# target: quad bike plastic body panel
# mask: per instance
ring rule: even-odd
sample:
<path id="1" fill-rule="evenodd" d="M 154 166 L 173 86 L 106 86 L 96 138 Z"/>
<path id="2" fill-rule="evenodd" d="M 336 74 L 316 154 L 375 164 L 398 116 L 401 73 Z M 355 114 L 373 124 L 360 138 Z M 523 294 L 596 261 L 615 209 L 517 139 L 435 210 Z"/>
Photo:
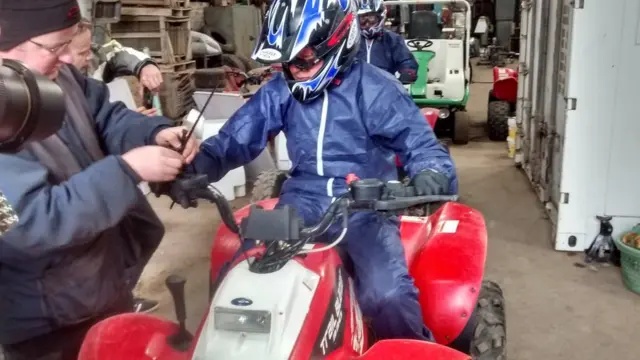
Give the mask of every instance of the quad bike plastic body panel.
<path id="1" fill-rule="evenodd" d="M 484 219 L 479 211 L 458 203 L 447 203 L 428 218 L 402 216 L 400 230 L 406 258 L 410 271 L 420 292 L 420 301 L 425 323 L 433 333 L 438 343 L 449 344 L 461 333 L 475 308 L 482 281 L 486 257 L 487 237 Z M 230 260 L 239 247 L 239 241 L 229 230 L 221 225 L 212 252 L 212 278 L 215 283 L 223 263 Z M 271 199 L 259 203 L 264 209 L 271 209 L 277 204 L 277 199 Z M 303 262 L 308 269 L 307 262 L 332 251 L 309 255 Z M 237 212 L 237 219 L 248 215 L 249 208 L 245 207 Z M 317 294 L 323 293 L 320 285 Z M 242 255 L 235 262 L 242 261 Z"/>
<path id="2" fill-rule="evenodd" d="M 383 340 L 375 344 L 363 355 L 353 360 L 403 360 L 410 359 L 441 360 L 471 360 L 470 356 L 447 347 L 432 343 L 419 341 L 407 340 Z"/>
<path id="3" fill-rule="evenodd" d="M 170 321 L 160 319 L 151 315 L 136 313 L 115 316 L 100 322 L 89 331 L 79 355 L 78 360 L 109 360 L 113 359 L 124 360 L 193 360 L 192 348 L 183 352 L 172 349 L 165 340 L 177 331 L 178 326 Z M 469 356 L 465 354 L 444 346 L 432 343 L 408 340 L 383 340 L 375 344 L 367 351 L 360 355 L 347 355 L 336 353 L 330 355 L 326 360 L 391 360 L 418 359 L 441 360 L 472 360 Z"/>
<path id="4" fill-rule="evenodd" d="M 170 321 L 161 319 L 155 316 L 142 313 L 132 313 L 114 316 L 104 320 L 91 328 L 86 336 L 78 356 L 78 360 L 106 360 L 110 359 L 127 360 L 145 360 L 149 359 L 168 360 L 190 360 L 192 349 L 183 352 L 174 349 L 167 343 L 167 338 L 178 331 L 178 325 Z"/>
<path id="5" fill-rule="evenodd" d="M 246 260 L 236 264 L 226 275 L 212 302 L 196 346 L 194 356 L 204 359 L 283 359 L 288 358 L 296 342 L 309 313 L 310 305 L 320 282 L 320 276 L 297 261 L 288 261 L 280 271 L 264 274 L 251 272 Z M 218 328 L 217 322 L 230 317 L 234 319 L 240 316 L 249 316 L 258 313 L 266 327 L 261 332 L 241 331 L 234 329 Z"/>
<path id="6" fill-rule="evenodd" d="M 493 67 L 493 89 L 492 94 L 495 99 L 505 101 L 511 104 L 515 104 L 517 99 L 518 77 L 518 70 L 504 67 Z"/>
<path id="7" fill-rule="evenodd" d="M 425 323 L 432 331 L 437 342 L 441 344 L 449 344 L 460 335 L 474 310 L 481 287 L 486 257 L 487 237 L 484 219 L 479 212 L 459 203 L 447 203 L 430 217 L 402 217 L 401 232 L 410 272 L 420 293 L 419 298 Z"/>
<path id="8" fill-rule="evenodd" d="M 211 358 L 217 358 L 215 349 L 207 347 L 207 340 L 213 336 L 209 322 L 213 322 L 217 307 L 232 307 L 230 298 L 241 295 L 239 291 L 244 289 L 262 309 L 271 312 L 271 339 L 262 339 L 262 344 L 279 345 L 286 341 L 290 349 L 289 359 L 321 358 L 331 360 L 416 358 L 466 360 L 469 356 L 444 346 L 451 343 L 464 329 L 477 303 L 486 255 L 486 232 L 483 219 L 480 213 L 462 204 L 448 202 L 428 218 L 402 216 L 400 226 L 401 236 L 409 269 L 420 292 L 420 301 L 426 325 L 431 329 L 439 345 L 405 340 L 383 341 L 372 346 L 368 342 L 367 328 L 356 299 L 352 280 L 337 251 L 331 250 L 308 254 L 290 261 L 292 270 L 282 280 L 286 282 L 304 282 L 308 289 L 296 311 L 291 310 L 301 289 L 284 291 L 272 279 L 265 284 L 282 293 L 258 299 L 257 289 L 247 289 L 233 274 L 239 275 L 247 257 L 257 257 L 264 249 L 257 247 L 235 255 L 240 247 L 240 240 L 223 225 L 218 229 L 212 250 L 211 277 L 215 294 L 209 313 L 203 321 L 189 348 L 183 352 L 177 351 L 168 345 L 167 338 L 178 330 L 178 325 L 146 314 L 128 314 L 112 317 L 93 327 L 85 339 L 79 360 L 127 359 L 192 360 L 197 346 L 203 347 Z M 228 340 L 226 355 L 249 345 L 240 335 Z M 271 209 L 277 204 L 277 198 L 259 202 L 264 209 Z M 235 213 L 236 220 L 246 217 L 250 211 L 248 205 Z M 291 334 L 286 336 L 287 330 L 300 329 L 294 340 Z M 221 273 L 222 265 L 228 262 L 231 270 Z M 274 339 L 285 335 L 288 339 Z M 247 358 L 240 356 L 225 359 Z M 281 352 L 279 358 L 286 358 Z"/>

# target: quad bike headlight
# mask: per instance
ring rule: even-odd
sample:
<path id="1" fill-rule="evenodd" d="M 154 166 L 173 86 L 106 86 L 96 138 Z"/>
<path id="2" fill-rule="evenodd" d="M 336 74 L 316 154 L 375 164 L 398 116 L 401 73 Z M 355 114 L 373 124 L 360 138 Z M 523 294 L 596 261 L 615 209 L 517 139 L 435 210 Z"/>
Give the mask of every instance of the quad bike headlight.
<path id="1" fill-rule="evenodd" d="M 250 310 L 230 308 L 220 307 L 214 307 L 214 325 L 217 330 L 222 330 L 240 332 L 262 333 L 266 334 L 270 333 L 271 327 L 271 314 L 269 311 L 257 310 Z"/>
<path id="2" fill-rule="evenodd" d="M 441 119 L 445 119 L 449 117 L 450 115 L 450 110 L 445 108 L 441 109 L 439 111 L 438 117 Z"/>

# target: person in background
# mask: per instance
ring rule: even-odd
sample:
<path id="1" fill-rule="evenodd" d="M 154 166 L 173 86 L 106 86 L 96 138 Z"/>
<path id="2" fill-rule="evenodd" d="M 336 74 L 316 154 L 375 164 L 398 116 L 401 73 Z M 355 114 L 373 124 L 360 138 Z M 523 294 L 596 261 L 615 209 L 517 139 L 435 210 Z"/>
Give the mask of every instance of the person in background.
<path id="1" fill-rule="evenodd" d="M 141 87 L 145 87 L 157 94 L 163 81 L 162 74 L 153 60 L 147 55 L 132 48 L 122 47 L 113 50 L 105 55 L 100 54 L 97 46 L 92 46 L 92 23 L 83 17 L 78 24 L 78 31 L 70 45 L 70 51 L 73 58 L 73 65 L 84 74 L 100 81 L 107 83 L 113 81 L 116 77 L 132 75 L 138 77 Z M 137 297 L 134 300 L 134 311 L 139 312 L 151 312 L 157 309 L 159 302 L 154 300 Z M 148 109 L 141 107 L 135 110 L 147 116 L 155 116 L 157 111 L 155 108 Z"/>
<path id="2" fill-rule="evenodd" d="M 416 81 L 418 68 L 418 64 L 408 48 L 405 44 L 404 38 L 400 35 L 385 29 L 384 24 L 386 16 L 386 9 L 382 0 L 359 0 L 358 19 L 359 19 L 362 38 L 358 55 L 358 59 L 363 62 L 369 63 L 390 73 L 395 76 L 399 72 L 399 80 L 404 84 L 412 83 Z"/>
<path id="3" fill-rule="evenodd" d="M 78 25 L 79 29 L 70 46 L 71 53 L 73 57 L 73 65 L 86 75 L 98 80 L 108 83 L 121 76 L 137 76 L 141 86 L 139 90 L 141 96 L 145 87 L 157 95 L 163 82 L 162 73 L 153 59 L 144 53 L 129 47 L 123 47 L 114 40 L 103 46 L 92 44 L 92 23 L 86 19 L 82 19 Z M 149 116 L 154 116 L 158 113 L 156 108 L 147 109 L 141 106 L 137 111 Z"/>
<path id="4" fill-rule="evenodd" d="M 120 102 L 110 102 L 108 89 L 104 83 L 85 77 L 73 65 L 69 45 L 77 34 L 80 11 L 76 0 L 1 0 L 0 5 L 0 58 L 21 61 L 27 68 L 57 82 L 65 94 L 66 116 L 61 128 L 54 134 L 40 141 L 29 143 L 17 153 L 0 154 L 0 188 L 21 220 L 0 238 L 0 346 L 6 360 L 75 360 L 87 330 L 100 320 L 115 314 L 131 312 L 133 304 L 132 290 L 164 235 L 164 227 L 137 185 L 142 181 L 153 182 L 173 181 L 198 152 L 196 140 L 188 141 L 182 154 L 174 150 L 180 147 L 184 127 L 174 127 L 171 120 L 160 117 L 148 117 L 128 109 Z"/>

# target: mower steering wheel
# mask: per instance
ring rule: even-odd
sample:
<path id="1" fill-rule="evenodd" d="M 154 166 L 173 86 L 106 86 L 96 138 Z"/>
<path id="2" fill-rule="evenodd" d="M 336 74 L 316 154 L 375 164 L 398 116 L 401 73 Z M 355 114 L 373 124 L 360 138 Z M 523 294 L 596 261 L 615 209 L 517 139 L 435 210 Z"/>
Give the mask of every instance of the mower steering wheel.
<path id="1" fill-rule="evenodd" d="M 424 49 L 431 47 L 434 43 L 430 40 L 426 39 L 413 39 L 406 42 L 409 47 L 417 48 L 417 51 L 421 51 Z"/>

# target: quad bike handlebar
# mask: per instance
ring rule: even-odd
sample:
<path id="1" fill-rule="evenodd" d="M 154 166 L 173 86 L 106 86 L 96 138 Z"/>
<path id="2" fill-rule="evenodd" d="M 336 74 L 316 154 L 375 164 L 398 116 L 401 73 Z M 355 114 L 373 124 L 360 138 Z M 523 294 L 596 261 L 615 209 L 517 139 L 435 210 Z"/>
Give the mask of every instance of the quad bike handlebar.
<path id="1" fill-rule="evenodd" d="M 414 186 L 406 186 L 398 181 L 383 182 L 377 179 L 365 179 L 361 180 L 354 176 L 348 177 L 349 191 L 336 199 L 328 208 L 317 224 L 307 227 L 303 227 L 303 221 L 296 214 L 295 209 L 287 206 L 271 210 L 266 210 L 254 204 L 248 216 L 238 224 L 229 203 L 217 189 L 209 184 L 206 175 L 184 175 L 172 183 L 163 191 L 184 208 L 197 207 L 197 199 L 204 199 L 216 204 L 223 222 L 231 232 L 237 234 L 243 239 L 254 239 L 264 242 L 267 250 L 263 256 L 252 263 L 252 271 L 269 272 L 277 270 L 293 257 L 304 252 L 303 247 L 313 239 L 325 234 L 332 224 L 341 217 L 343 231 L 339 238 L 326 248 L 306 252 L 324 251 L 338 244 L 347 233 L 349 213 L 360 211 L 372 211 L 385 215 L 394 215 L 399 211 L 418 205 L 439 202 L 458 201 L 458 195 L 436 195 L 418 196 Z"/>

